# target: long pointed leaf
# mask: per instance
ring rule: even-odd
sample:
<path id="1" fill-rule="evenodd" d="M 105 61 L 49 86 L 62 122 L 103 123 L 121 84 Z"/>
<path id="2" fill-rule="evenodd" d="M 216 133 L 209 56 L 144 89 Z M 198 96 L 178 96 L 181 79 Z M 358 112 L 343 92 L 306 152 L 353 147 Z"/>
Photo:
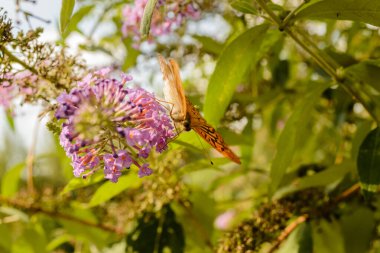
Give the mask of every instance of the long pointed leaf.
<path id="1" fill-rule="evenodd" d="M 2 179 L 1 190 L 1 194 L 5 197 L 10 197 L 14 195 L 18 190 L 21 173 L 22 171 L 25 167 L 25 163 L 19 163 L 5 173 Z"/>
<path id="2" fill-rule="evenodd" d="M 150 28 L 153 14 L 154 10 L 158 0 L 148 0 L 148 1 L 144 9 L 143 17 L 140 26 L 140 32 L 143 37 L 149 35 Z"/>
<path id="3" fill-rule="evenodd" d="M 89 204 L 91 207 L 96 206 L 105 202 L 115 196 L 119 194 L 123 191 L 129 188 L 136 188 L 140 186 L 142 182 L 142 179 L 138 179 L 136 175 L 131 173 L 125 176 L 120 177 L 118 182 L 116 183 L 115 183 L 108 181 L 98 188 L 96 192 L 94 194 Z"/>
<path id="4" fill-rule="evenodd" d="M 75 0 L 62 0 L 62 2 L 60 14 L 60 31 L 62 35 L 65 31 L 70 21 L 71 16 L 74 8 L 75 2 Z"/>
<path id="5" fill-rule="evenodd" d="M 304 5 L 296 14 L 293 19 L 294 20 L 304 18 L 328 19 L 341 20 L 349 20 L 362 22 L 370 24 L 377 26 L 380 26 L 380 1 L 374 0 L 359 0 L 361 1 L 353 0 L 320 0 L 316 1 L 312 1 L 309 3 Z"/>
<path id="6" fill-rule="evenodd" d="M 254 27 L 246 31 L 240 35 L 224 48 L 217 63 L 214 71 L 210 79 L 205 99 L 204 110 L 205 116 L 212 125 L 216 125 L 222 117 L 232 97 L 236 87 L 242 79 L 249 66 L 256 62 L 265 54 L 266 50 L 278 40 L 281 34 L 277 31 L 268 32 L 268 26 L 266 24 Z"/>
<path id="7" fill-rule="evenodd" d="M 310 122 L 313 108 L 315 104 L 318 100 L 321 94 L 328 86 L 328 84 L 318 84 L 314 83 L 312 88 L 298 104 L 293 113 L 288 120 L 279 138 L 277 145 L 277 149 L 271 168 L 271 177 L 272 181 L 269 189 L 272 195 L 279 185 L 288 167 L 291 163 L 293 157 L 301 141 L 307 141 L 307 137 L 310 133 L 307 128 L 307 124 Z"/>
<path id="8" fill-rule="evenodd" d="M 378 127 L 370 132 L 364 140 L 360 147 L 357 162 L 357 167 L 362 189 L 368 192 L 375 192 L 379 191 L 380 187 L 380 171 L 379 167 L 380 161 L 380 128 Z"/>

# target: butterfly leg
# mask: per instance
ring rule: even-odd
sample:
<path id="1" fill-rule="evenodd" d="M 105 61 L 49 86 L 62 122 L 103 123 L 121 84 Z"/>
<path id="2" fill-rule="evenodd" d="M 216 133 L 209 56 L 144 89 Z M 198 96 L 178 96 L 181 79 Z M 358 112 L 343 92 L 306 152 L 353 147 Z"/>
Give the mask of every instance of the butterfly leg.
<path id="1" fill-rule="evenodd" d="M 177 124 L 175 123 L 182 122 L 182 120 L 176 120 L 173 115 L 174 103 L 169 102 L 167 101 L 161 100 L 156 98 L 156 100 L 160 103 L 165 104 L 169 104 L 170 108 L 170 110 L 169 114 L 172 119 L 173 120 L 175 129 L 177 134 L 175 138 L 179 137 L 178 136 L 182 131 L 177 128 Z M 168 108 L 164 105 L 163 105 L 165 108 L 169 110 L 169 108 Z"/>

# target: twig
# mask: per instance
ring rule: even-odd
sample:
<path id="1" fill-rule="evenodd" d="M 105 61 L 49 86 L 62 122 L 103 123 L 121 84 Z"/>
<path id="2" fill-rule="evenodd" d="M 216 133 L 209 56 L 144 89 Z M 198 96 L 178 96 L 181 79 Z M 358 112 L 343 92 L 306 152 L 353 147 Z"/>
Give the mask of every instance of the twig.
<path id="1" fill-rule="evenodd" d="M 29 149 L 28 154 L 26 159 L 27 177 L 27 187 L 30 195 L 33 196 L 35 193 L 34 185 L 33 180 L 33 171 L 35 156 L 35 151 L 37 143 L 37 139 L 39 126 L 39 122 L 38 119 L 34 128 L 33 137 L 31 145 Z"/>
<path id="2" fill-rule="evenodd" d="M 273 253 L 281 244 L 299 225 L 305 222 L 309 219 L 309 215 L 307 214 L 306 214 L 296 218 L 296 219 L 285 228 L 277 239 L 274 245 L 269 249 L 268 253 Z"/>
<path id="3" fill-rule="evenodd" d="M 30 29 L 32 29 L 32 26 L 30 22 L 29 17 L 31 17 L 48 24 L 52 22 L 51 21 L 38 16 L 30 12 L 26 11 L 21 8 L 20 0 L 16 0 L 15 3 L 16 15 L 17 13 L 16 21 L 17 23 L 21 23 L 21 22 L 18 17 L 18 14 L 21 12 L 24 16 L 25 19 L 28 24 Z M 33 3 L 31 4 L 36 4 L 37 2 L 37 0 L 23 0 L 26 2 Z"/>
<path id="4" fill-rule="evenodd" d="M 53 211 L 47 210 L 41 207 L 20 202 L 20 201 L 13 200 L 5 198 L 0 195 L 0 202 L 3 203 L 7 204 L 14 207 L 26 210 L 27 212 L 36 213 L 41 213 L 47 215 L 51 217 L 62 219 L 82 224 L 88 226 L 97 228 L 106 231 L 115 233 L 121 236 L 124 232 L 119 229 L 118 228 L 99 223 L 95 223 L 75 217 L 67 214 L 61 213 L 57 211 Z"/>
<path id="5" fill-rule="evenodd" d="M 355 184 L 343 192 L 335 198 L 334 202 L 337 203 L 338 203 L 350 197 L 360 191 L 360 187 L 359 183 L 357 183 Z"/>
<path id="6" fill-rule="evenodd" d="M 0 45 L 0 51 L 1 51 L 10 58 L 10 60 L 19 64 L 25 68 L 26 69 L 37 75 L 39 74 L 38 71 L 34 68 L 30 66 L 18 58 L 9 51 L 4 45 Z"/>
<path id="7" fill-rule="evenodd" d="M 54 82 L 56 81 L 52 80 L 46 76 L 42 76 L 38 71 L 37 69 L 29 65 L 13 54 L 6 48 L 6 46 L 0 44 L 0 52 L 1 52 L 5 55 L 13 62 L 20 64 L 20 65 L 34 74 L 42 78 L 51 83 L 56 83 Z"/>

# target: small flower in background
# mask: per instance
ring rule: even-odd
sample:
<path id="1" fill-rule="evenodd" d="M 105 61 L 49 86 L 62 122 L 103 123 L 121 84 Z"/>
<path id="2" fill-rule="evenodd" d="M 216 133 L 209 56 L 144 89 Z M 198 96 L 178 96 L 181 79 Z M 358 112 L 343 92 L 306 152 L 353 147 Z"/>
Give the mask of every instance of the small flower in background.
<path id="1" fill-rule="evenodd" d="M 168 140 L 175 136 L 174 128 L 165 108 L 157 102 L 152 94 L 140 88 L 127 88 L 123 85 L 133 78 L 124 74 L 121 81 L 107 77 L 111 69 L 103 69 L 85 77 L 79 85 L 68 93 L 63 93 L 57 98 L 58 106 L 56 118 L 65 119 L 60 136 L 60 142 L 67 154 L 71 158 L 75 176 L 86 177 L 103 168 L 105 177 L 113 182 L 117 182 L 123 170 L 128 168 L 133 164 L 139 168 L 139 177 L 150 175 L 152 171 L 145 161 L 154 147 L 157 152 L 163 152 L 167 147 Z"/>
<path id="2" fill-rule="evenodd" d="M 182 25 L 182 24 L 186 18 L 197 19 L 200 17 L 200 11 L 192 1 L 180 0 L 181 1 L 159 0 L 156 5 L 156 9 L 153 15 L 150 30 L 150 34 L 154 37 L 170 33 Z M 143 15 L 144 9 L 148 0 L 135 0 L 134 5 L 129 4 L 124 7 L 123 14 L 125 18 L 122 28 L 122 32 L 124 37 L 132 36 L 134 41 L 138 43 L 141 41 L 141 35 L 139 31 L 140 25 Z"/>
<path id="3" fill-rule="evenodd" d="M 14 99 L 15 95 L 15 87 L 11 85 L 10 85 L 8 81 L 3 81 L 0 86 L 0 106 L 4 107 L 6 109 L 10 109 L 12 104 L 12 100 Z"/>
<path id="4" fill-rule="evenodd" d="M 24 101 L 28 101 L 29 98 L 36 93 L 36 88 L 40 82 L 39 78 L 28 70 L 26 70 L 16 73 L 11 73 L 5 74 L 0 77 L 0 106 L 2 106 L 6 109 L 11 109 L 13 100 L 17 97 L 21 95 L 24 99 Z"/>
<path id="5" fill-rule="evenodd" d="M 227 210 L 227 211 L 221 214 L 215 219 L 214 224 L 215 227 L 221 230 L 227 230 L 231 227 L 233 219 L 236 215 L 236 211 L 231 209 L 232 210 Z"/>

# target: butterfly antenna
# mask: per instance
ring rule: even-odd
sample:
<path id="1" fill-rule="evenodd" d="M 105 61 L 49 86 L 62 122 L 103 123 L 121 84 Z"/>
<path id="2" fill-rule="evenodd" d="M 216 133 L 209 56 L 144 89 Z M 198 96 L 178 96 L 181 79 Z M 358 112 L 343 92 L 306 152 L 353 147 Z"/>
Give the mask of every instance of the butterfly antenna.
<path id="1" fill-rule="evenodd" d="M 210 158 L 208 151 L 207 153 L 205 148 L 206 147 L 204 147 L 202 142 L 198 135 L 196 135 L 198 140 L 200 143 L 203 151 L 205 151 L 206 157 L 210 160 L 210 164 L 213 165 L 214 165 L 214 164 L 211 159 L 211 156 Z"/>

